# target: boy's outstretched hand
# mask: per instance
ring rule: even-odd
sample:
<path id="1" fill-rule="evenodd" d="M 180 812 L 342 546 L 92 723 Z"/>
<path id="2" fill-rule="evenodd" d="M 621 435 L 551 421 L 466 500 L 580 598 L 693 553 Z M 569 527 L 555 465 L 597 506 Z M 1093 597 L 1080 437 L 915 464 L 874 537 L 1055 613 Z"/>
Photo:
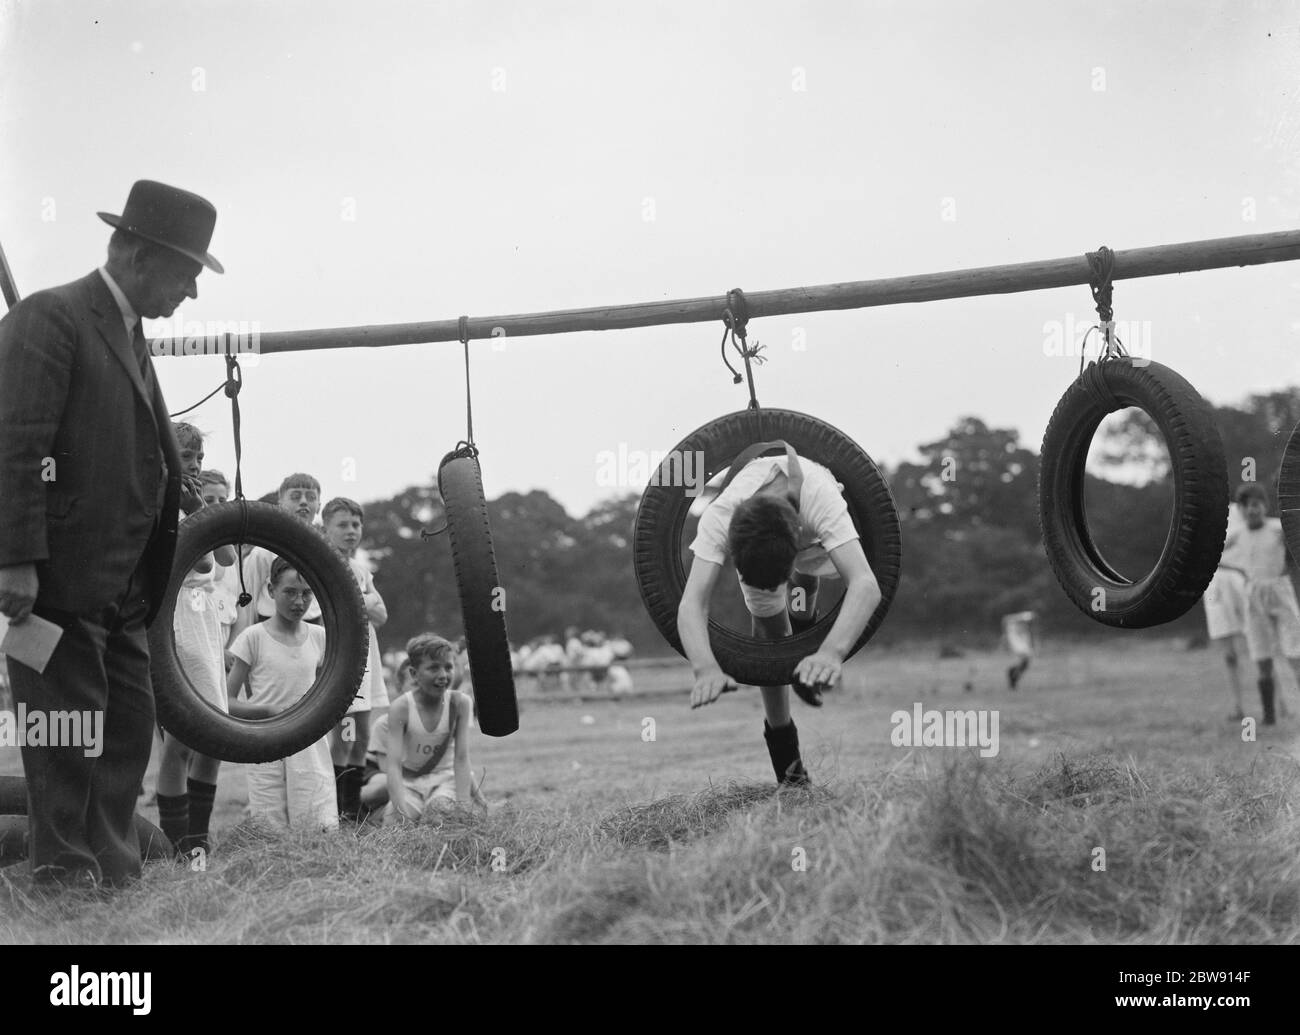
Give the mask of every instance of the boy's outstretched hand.
<path id="1" fill-rule="evenodd" d="M 795 668 L 794 676 L 806 685 L 831 687 L 839 680 L 843 663 L 832 654 L 822 651 L 818 652 L 802 659 Z"/>
<path id="2" fill-rule="evenodd" d="M 840 678 L 842 663 L 835 655 L 820 651 L 801 660 L 795 668 L 792 684 L 792 688 L 799 697 L 811 706 L 818 707 L 822 705 L 822 691 L 835 685 Z"/>
<path id="3" fill-rule="evenodd" d="M 713 702 L 723 693 L 737 690 L 738 686 L 735 681 L 722 672 L 720 668 L 714 667 L 701 673 L 696 676 L 692 692 L 691 708 L 695 709 Z"/>

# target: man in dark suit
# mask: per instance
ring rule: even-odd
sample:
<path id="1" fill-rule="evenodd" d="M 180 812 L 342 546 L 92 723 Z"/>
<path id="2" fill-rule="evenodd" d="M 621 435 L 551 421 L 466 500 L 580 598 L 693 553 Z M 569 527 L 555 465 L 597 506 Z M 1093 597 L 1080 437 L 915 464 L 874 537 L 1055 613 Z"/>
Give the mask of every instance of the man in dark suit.
<path id="1" fill-rule="evenodd" d="M 70 284 L 36 293 L 20 302 L 0 322 L 0 610 L 17 626 L 33 613 L 59 625 L 64 631 L 43 673 L 8 659 L 15 702 L 32 712 L 66 710 L 103 714 L 101 753 L 93 758 L 80 746 L 24 745 L 22 753 L 28 788 L 31 865 L 36 882 L 83 886 L 120 885 L 140 874 L 140 854 L 133 821 L 136 797 L 150 756 L 154 711 L 146 628 L 157 612 L 170 574 L 181 501 L 193 510 L 197 486 L 183 479 L 178 447 L 139 320 L 170 316 L 183 299 L 198 297 L 195 281 L 203 266 L 224 272 L 207 251 L 215 221 L 214 206 L 196 195 L 147 180 L 134 184 L 122 215 L 98 214 L 114 228 L 105 266 Z"/>

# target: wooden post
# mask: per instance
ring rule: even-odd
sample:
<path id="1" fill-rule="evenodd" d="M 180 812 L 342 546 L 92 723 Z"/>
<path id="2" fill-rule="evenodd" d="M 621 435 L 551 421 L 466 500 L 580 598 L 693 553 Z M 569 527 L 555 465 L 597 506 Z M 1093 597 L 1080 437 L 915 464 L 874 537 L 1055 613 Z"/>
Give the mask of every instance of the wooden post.
<path id="1" fill-rule="evenodd" d="M 20 299 L 14 280 L 2 247 L 0 247 L 0 291 L 8 308 L 12 308 Z"/>
<path id="2" fill-rule="evenodd" d="M 1085 256 L 1080 254 L 1065 258 L 902 277 L 745 293 L 750 318 L 809 312 L 857 308 L 1086 285 L 1093 274 Z M 725 294 L 710 297 L 487 317 L 471 317 L 468 321 L 469 338 L 478 339 L 608 330 L 720 320 L 727 303 Z M 1300 231 L 1285 231 L 1116 251 L 1112 280 L 1118 280 L 1300 259 Z M 439 321 L 263 333 L 246 337 L 230 334 L 217 335 L 207 342 L 206 355 L 234 351 L 269 353 L 459 341 L 459 321 L 454 318 Z M 187 355 L 182 339 L 157 339 L 151 344 L 155 355 Z M 204 343 L 199 341 L 189 354 L 200 354 Z"/>

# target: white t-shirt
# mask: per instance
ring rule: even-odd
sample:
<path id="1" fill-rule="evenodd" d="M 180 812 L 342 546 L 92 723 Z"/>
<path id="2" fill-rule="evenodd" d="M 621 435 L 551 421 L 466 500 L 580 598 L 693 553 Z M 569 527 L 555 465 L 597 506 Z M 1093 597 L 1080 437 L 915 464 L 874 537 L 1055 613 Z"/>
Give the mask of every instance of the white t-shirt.
<path id="1" fill-rule="evenodd" d="M 1003 621 L 1004 629 L 1008 645 L 1013 653 L 1023 655 L 1033 654 L 1033 643 L 1031 631 L 1031 624 L 1035 617 L 1033 611 L 1025 611 L 1004 616 Z"/>
<path id="2" fill-rule="evenodd" d="M 383 669 L 377 641 L 377 635 L 374 624 L 367 622 L 369 640 L 367 664 L 358 696 L 369 686 L 369 701 L 372 708 L 384 707 L 389 704 L 386 686 L 383 679 Z M 375 592 L 372 573 L 365 563 L 354 558 L 348 561 L 359 588 L 363 596 Z"/>
<path id="3" fill-rule="evenodd" d="M 230 648 L 231 655 L 249 664 L 248 680 L 252 703 L 269 706 L 278 711 L 286 709 L 304 696 L 314 682 L 325 655 L 325 633 L 322 627 L 303 621 L 299 623 L 297 640 L 291 645 L 273 635 L 267 622 L 252 626 L 239 634 Z"/>
<path id="4" fill-rule="evenodd" d="M 841 493 L 842 487 L 827 468 L 813 461 L 799 458 L 804 477 L 800 495 L 799 515 L 801 523 L 801 537 L 794 567 L 801 573 L 822 576 L 835 576 L 837 572 L 829 558 L 829 552 L 846 543 L 860 538 Z M 738 504 L 754 495 L 771 481 L 778 472 L 788 475 L 788 456 L 757 458 L 746 465 L 728 486 L 706 509 L 700 519 L 696 536 L 690 548 L 696 557 L 721 565 L 726 561 L 728 534 L 732 517 Z"/>
<path id="5" fill-rule="evenodd" d="M 1267 581 L 1286 576 L 1286 548 L 1283 528 L 1279 518 L 1266 518 L 1260 528 L 1252 530 L 1243 521 L 1230 552 L 1235 562 L 1245 571 L 1248 579 L 1252 581 Z"/>

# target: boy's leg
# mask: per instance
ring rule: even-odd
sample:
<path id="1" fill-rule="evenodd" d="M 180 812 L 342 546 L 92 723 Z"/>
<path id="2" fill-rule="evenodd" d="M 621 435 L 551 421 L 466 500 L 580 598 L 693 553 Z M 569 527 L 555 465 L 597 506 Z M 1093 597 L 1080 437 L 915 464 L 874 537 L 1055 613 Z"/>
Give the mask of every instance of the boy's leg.
<path id="1" fill-rule="evenodd" d="M 1240 721 L 1244 715 L 1243 691 L 1241 678 L 1238 666 L 1239 657 L 1245 652 L 1243 634 L 1238 633 L 1225 636 L 1218 641 L 1222 646 L 1229 679 L 1229 688 L 1232 696 L 1233 708 L 1229 715 L 1229 721 Z"/>
<path id="2" fill-rule="evenodd" d="M 178 854 L 184 854 L 184 842 L 190 832 L 190 804 L 187 782 L 192 750 L 169 733 L 165 732 L 156 783 L 159 826 L 176 849 Z"/>
<path id="3" fill-rule="evenodd" d="M 339 826 L 335 785 L 330 758 L 330 749 L 327 739 L 323 738 L 284 760 L 285 767 L 289 829 L 316 829 L 337 830 Z"/>
<path id="4" fill-rule="evenodd" d="M 336 809 L 341 818 L 356 821 L 360 811 L 360 788 L 366 749 L 369 741 L 370 715 L 368 710 L 348 713 L 331 736 L 331 753 L 336 791 Z"/>
<path id="5" fill-rule="evenodd" d="M 191 758 L 187 788 L 189 803 L 189 825 L 188 834 L 183 843 L 184 854 L 188 856 L 194 847 L 201 848 L 205 854 L 209 851 L 209 826 L 214 803 L 221 760 L 194 752 Z"/>
<path id="6" fill-rule="evenodd" d="M 1267 725 L 1275 724 L 1274 705 L 1273 657 L 1277 652 L 1276 632 L 1271 615 L 1250 595 L 1245 608 L 1245 634 L 1250 655 L 1258 667 L 1258 687 L 1264 712 L 1263 723 Z"/>
<path id="7" fill-rule="evenodd" d="M 454 809 L 457 803 L 454 778 L 446 780 L 431 790 L 421 806 L 421 822 L 431 822 L 436 825 L 442 822 L 441 813 Z"/>
<path id="8" fill-rule="evenodd" d="M 288 758 L 273 762 L 251 764 L 247 769 L 247 814 L 252 818 L 264 821 L 277 828 L 283 829 L 289 827 L 289 811 L 287 777 Z"/>
<path id="9" fill-rule="evenodd" d="M 1275 714 L 1274 703 L 1275 685 L 1273 677 L 1273 662 L 1271 658 L 1266 658 L 1258 661 L 1259 676 L 1258 684 L 1263 710 L 1263 725 L 1275 725 Z"/>
<path id="10" fill-rule="evenodd" d="M 1281 653 L 1285 656 L 1300 682 L 1300 605 L 1298 605 L 1293 591 L 1288 583 L 1278 595 L 1280 599 L 1277 614 L 1278 639 Z M 1279 683 L 1276 692 L 1277 717 L 1287 718 L 1288 710 L 1282 688 Z"/>
<path id="11" fill-rule="evenodd" d="M 797 728 L 789 711 L 789 686 L 760 687 L 765 712 L 764 735 L 778 785 L 807 785 L 810 781 L 801 759 Z M 779 639 L 790 635 L 789 613 L 783 609 L 778 615 L 767 617 L 751 616 L 752 635 L 761 639 Z"/>

